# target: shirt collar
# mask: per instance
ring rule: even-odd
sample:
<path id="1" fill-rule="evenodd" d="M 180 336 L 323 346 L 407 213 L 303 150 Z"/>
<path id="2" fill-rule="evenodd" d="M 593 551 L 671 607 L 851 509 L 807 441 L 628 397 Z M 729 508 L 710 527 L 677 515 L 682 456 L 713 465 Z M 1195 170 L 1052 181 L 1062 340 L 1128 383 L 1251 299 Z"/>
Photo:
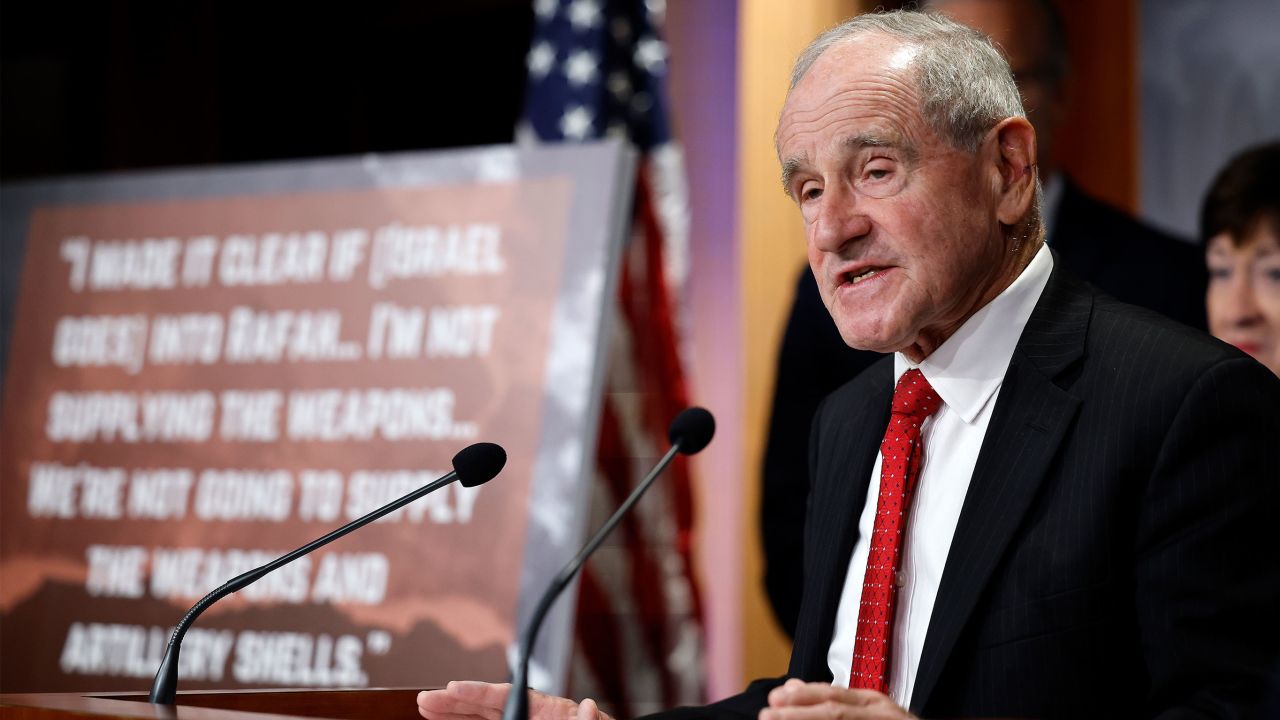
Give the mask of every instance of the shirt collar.
<path id="1" fill-rule="evenodd" d="M 917 367 L 948 407 L 957 413 L 967 423 L 972 424 L 1000 386 L 1019 338 L 1049 278 L 1053 265 L 1053 258 L 1047 246 L 1042 245 L 1029 264 L 1008 288 L 969 318 L 957 331 L 919 364 L 912 363 L 900 352 L 894 355 L 895 382 L 910 368 Z"/>

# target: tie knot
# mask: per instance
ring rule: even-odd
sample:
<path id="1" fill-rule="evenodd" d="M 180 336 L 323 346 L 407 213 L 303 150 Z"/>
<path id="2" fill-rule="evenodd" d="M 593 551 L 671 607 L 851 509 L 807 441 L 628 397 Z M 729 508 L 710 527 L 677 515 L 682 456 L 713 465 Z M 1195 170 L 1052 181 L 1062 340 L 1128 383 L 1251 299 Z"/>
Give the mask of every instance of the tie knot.
<path id="1" fill-rule="evenodd" d="M 935 413 L 941 405 L 941 399 L 918 369 L 910 369 L 902 375 L 895 388 L 892 404 L 892 414 L 903 415 L 921 421 Z"/>

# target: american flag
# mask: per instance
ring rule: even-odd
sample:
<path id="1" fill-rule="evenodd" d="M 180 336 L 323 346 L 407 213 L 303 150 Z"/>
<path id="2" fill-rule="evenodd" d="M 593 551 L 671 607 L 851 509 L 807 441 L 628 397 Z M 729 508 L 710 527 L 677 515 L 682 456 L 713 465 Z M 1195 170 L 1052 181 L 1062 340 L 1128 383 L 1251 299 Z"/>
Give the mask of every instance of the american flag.
<path id="1" fill-rule="evenodd" d="M 643 153 L 636 184 L 631 237 L 623 258 L 599 436 L 592 518 L 594 528 L 618 505 L 667 446 L 666 429 L 671 419 L 688 404 L 678 334 L 679 295 L 687 273 L 687 206 L 680 152 L 673 139 L 666 109 L 668 50 L 659 33 L 665 4 L 658 0 L 534 0 L 535 30 L 527 58 L 528 78 L 524 111 L 518 134 L 523 140 L 575 142 L 610 137 L 626 138 Z M 702 703 L 704 694 L 699 590 L 692 572 L 692 495 L 688 462 L 681 455 L 666 476 L 657 482 L 607 545 L 586 565 L 579 585 L 575 649 L 568 684 L 571 697 L 594 697 L 616 715 L 631 717 L 675 705 Z"/>

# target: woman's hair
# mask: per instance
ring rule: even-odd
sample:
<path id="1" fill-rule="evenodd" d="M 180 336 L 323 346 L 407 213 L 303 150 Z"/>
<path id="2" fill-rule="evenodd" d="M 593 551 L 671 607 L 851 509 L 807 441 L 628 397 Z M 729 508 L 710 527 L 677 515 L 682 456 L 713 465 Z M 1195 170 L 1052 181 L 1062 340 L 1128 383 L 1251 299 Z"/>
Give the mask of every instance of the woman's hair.
<path id="1" fill-rule="evenodd" d="M 1200 218 L 1200 242 L 1205 245 L 1214 237 L 1225 232 L 1236 246 L 1243 245 L 1263 221 L 1270 223 L 1273 232 L 1280 238 L 1280 142 L 1270 142 L 1247 149 L 1234 157 L 1216 176 L 1204 200 Z"/>

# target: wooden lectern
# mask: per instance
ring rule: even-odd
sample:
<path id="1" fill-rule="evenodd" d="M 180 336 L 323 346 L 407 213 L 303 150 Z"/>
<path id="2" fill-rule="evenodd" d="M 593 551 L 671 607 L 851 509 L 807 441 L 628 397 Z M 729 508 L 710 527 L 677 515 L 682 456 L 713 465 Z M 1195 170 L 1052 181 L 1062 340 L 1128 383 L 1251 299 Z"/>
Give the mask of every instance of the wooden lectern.
<path id="1" fill-rule="evenodd" d="M 0 718 L 19 720 L 53 720 L 59 718 L 97 716 L 126 719 L 165 720 L 254 720 L 310 718 L 328 718 L 338 720 L 421 720 L 416 710 L 415 696 L 420 689 L 397 689 L 317 690 L 313 689 L 202 691 L 179 691 L 175 707 L 148 704 L 146 693 L 54 693 L 0 694 Z"/>

